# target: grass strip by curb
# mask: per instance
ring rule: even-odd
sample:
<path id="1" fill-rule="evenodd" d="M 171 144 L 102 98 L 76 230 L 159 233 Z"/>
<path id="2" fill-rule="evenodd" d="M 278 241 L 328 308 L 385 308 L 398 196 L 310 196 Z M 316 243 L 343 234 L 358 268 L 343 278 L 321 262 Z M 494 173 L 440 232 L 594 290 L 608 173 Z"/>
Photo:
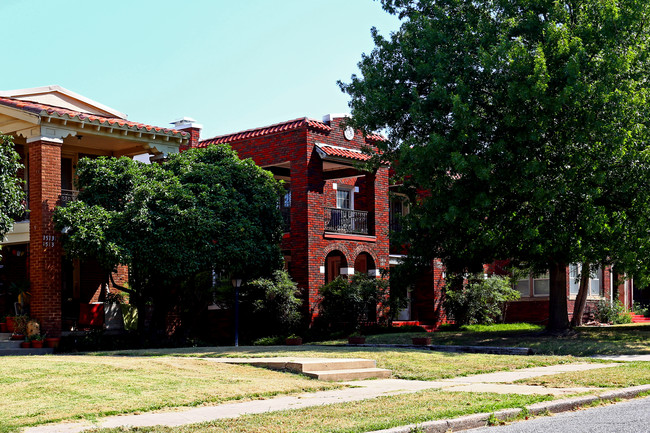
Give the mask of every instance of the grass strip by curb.
<path id="1" fill-rule="evenodd" d="M 495 421 L 507 421 L 518 417 L 523 414 L 532 416 L 570 411 L 599 402 L 607 402 L 622 399 L 631 399 L 650 392 L 650 385 L 642 385 L 623 389 L 610 391 L 594 395 L 590 395 L 546 402 L 535 403 L 524 408 L 503 409 L 492 413 L 483 413 L 470 415 L 452 419 L 431 421 L 376 431 L 370 433 L 408 433 L 415 431 L 426 433 L 444 433 L 448 431 L 457 431 L 475 428 L 484 427 Z"/>

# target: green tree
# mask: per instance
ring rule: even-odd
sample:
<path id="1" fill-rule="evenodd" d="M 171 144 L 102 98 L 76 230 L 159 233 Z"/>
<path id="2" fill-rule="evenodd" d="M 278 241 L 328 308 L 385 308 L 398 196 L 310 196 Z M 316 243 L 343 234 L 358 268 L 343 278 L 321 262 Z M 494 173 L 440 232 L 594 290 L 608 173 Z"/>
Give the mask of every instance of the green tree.
<path id="1" fill-rule="evenodd" d="M 570 263 L 612 263 L 622 270 L 640 275 L 647 272 L 650 192 L 648 149 L 649 31 L 649 3 L 632 0 L 495 0 L 478 2 L 466 0 L 382 0 L 384 9 L 404 20 L 399 30 L 385 38 L 372 29 L 376 48 L 359 63 L 361 74 L 340 87 L 351 96 L 352 124 L 367 132 L 381 130 L 387 134 L 383 157 L 392 159 L 412 201 L 411 214 L 404 220 L 403 241 L 410 244 L 410 254 L 423 258 L 441 257 L 450 273 L 478 272 L 482 263 L 507 257 L 541 271 L 550 270 L 549 329 L 560 330 L 568 328 L 565 267 Z"/>
<path id="2" fill-rule="evenodd" d="M 22 203 L 25 199 L 25 194 L 22 188 L 23 181 L 17 178 L 17 172 L 22 166 L 19 161 L 19 156 L 14 150 L 12 137 L 3 135 L 0 135 L 0 240 L 11 229 L 15 219 L 20 217 L 24 210 Z"/>
<path id="3" fill-rule="evenodd" d="M 167 163 L 147 165 L 127 158 L 82 159 L 77 166 L 79 194 L 78 201 L 56 209 L 54 218 L 57 227 L 67 233 L 63 244 L 68 256 L 97 259 L 107 271 L 107 275 L 119 264 L 129 266 L 129 287 L 119 287 L 130 293 L 132 301 L 140 308 L 149 303 L 155 306 L 155 330 L 161 330 L 166 312 L 174 306 L 191 299 L 193 308 L 202 299 L 206 305 L 210 300 L 209 293 L 197 298 L 192 291 L 201 288 L 205 293 L 211 287 L 205 284 L 205 275 L 213 272 L 227 273 L 248 279 L 270 274 L 281 265 L 280 241 L 282 220 L 276 205 L 282 188 L 269 173 L 256 166 L 251 160 L 241 160 L 227 145 L 190 150 L 181 154 L 171 155 Z"/>

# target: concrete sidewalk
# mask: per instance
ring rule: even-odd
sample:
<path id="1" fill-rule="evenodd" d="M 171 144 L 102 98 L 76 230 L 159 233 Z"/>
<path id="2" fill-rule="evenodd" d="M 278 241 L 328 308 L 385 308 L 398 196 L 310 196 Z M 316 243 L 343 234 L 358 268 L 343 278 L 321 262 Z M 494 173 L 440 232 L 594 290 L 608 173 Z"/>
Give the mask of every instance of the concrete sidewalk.
<path id="1" fill-rule="evenodd" d="M 438 389 L 450 391 L 507 393 L 522 394 L 544 394 L 563 395 L 597 390 L 593 388 L 553 388 L 512 384 L 516 380 L 556 374 L 571 371 L 582 371 L 600 368 L 610 368 L 621 364 L 596 364 L 581 363 L 575 364 L 558 365 L 484 374 L 434 381 L 417 381 L 397 379 L 390 379 L 346 382 L 350 387 L 344 389 L 306 393 L 294 396 L 283 396 L 270 399 L 228 403 L 219 405 L 194 408 L 183 408 L 173 411 L 107 417 L 92 423 L 88 421 L 45 425 L 25 429 L 23 433 L 77 433 L 88 429 L 100 427 L 153 426 L 158 425 L 177 426 L 227 418 L 232 418 L 244 415 L 356 401 L 392 395 L 407 394 L 429 389 Z"/>

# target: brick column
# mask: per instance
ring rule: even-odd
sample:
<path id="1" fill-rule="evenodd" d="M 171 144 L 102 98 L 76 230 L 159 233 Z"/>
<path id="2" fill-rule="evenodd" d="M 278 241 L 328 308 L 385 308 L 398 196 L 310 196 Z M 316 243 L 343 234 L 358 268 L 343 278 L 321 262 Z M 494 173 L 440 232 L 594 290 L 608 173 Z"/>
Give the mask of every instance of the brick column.
<path id="1" fill-rule="evenodd" d="M 371 231 L 377 238 L 376 245 L 378 256 L 376 266 L 381 269 L 389 267 L 389 207 L 388 174 L 388 168 L 384 167 L 380 167 L 375 174 L 370 174 L 366 176 L 368 184 L 367 198 L 368 202 L 368 209 L 371 213 L 370 227 Z"/>
<path id="2" fill-rule="evenodd" d="M 30 267 L 31 316 L 41 323 L 41 333 L 45 332 L 51 337 L 59 336 L 61 332 L 61 291 L 62 281 L 60 233 L 55 232 L 52 220 L 52 214 L 61 193 L 61 152 L 62 140 L 41 137 L 28 140 L 29 152 L 29 186 L 30 212 Z"/>

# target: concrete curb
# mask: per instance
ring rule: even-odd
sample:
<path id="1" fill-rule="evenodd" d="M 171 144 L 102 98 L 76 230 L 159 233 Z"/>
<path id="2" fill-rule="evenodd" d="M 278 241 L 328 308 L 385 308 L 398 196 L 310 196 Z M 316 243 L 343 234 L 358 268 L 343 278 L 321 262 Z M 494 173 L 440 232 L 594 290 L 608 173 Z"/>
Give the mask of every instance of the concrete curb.
<path id="1" fill-rule="evenodd" d="M 464 416 L 452 419 L 430 421 L 371 432 L 372 433 L 410 433 L 414 430 L 430 433 L 445 433 L 450 430 L 454 432 L 487 426 L 488 419 L 492 416 L 499 420 L 507 420 L 515 417 L 522 413 L 523 409 L 518 408 L 500 410 L 493 413 L 482 413 Z M 650 384 L 609 391 L 595 395 L 584 396 L 547 402 L 541 402 L 524 407 L 532 416 L 547 412 L 554 413 L 569 411 L 600 401 L 610 401 L 618 399 L 632 399 L 645 392 L 650 392 Z"/>

